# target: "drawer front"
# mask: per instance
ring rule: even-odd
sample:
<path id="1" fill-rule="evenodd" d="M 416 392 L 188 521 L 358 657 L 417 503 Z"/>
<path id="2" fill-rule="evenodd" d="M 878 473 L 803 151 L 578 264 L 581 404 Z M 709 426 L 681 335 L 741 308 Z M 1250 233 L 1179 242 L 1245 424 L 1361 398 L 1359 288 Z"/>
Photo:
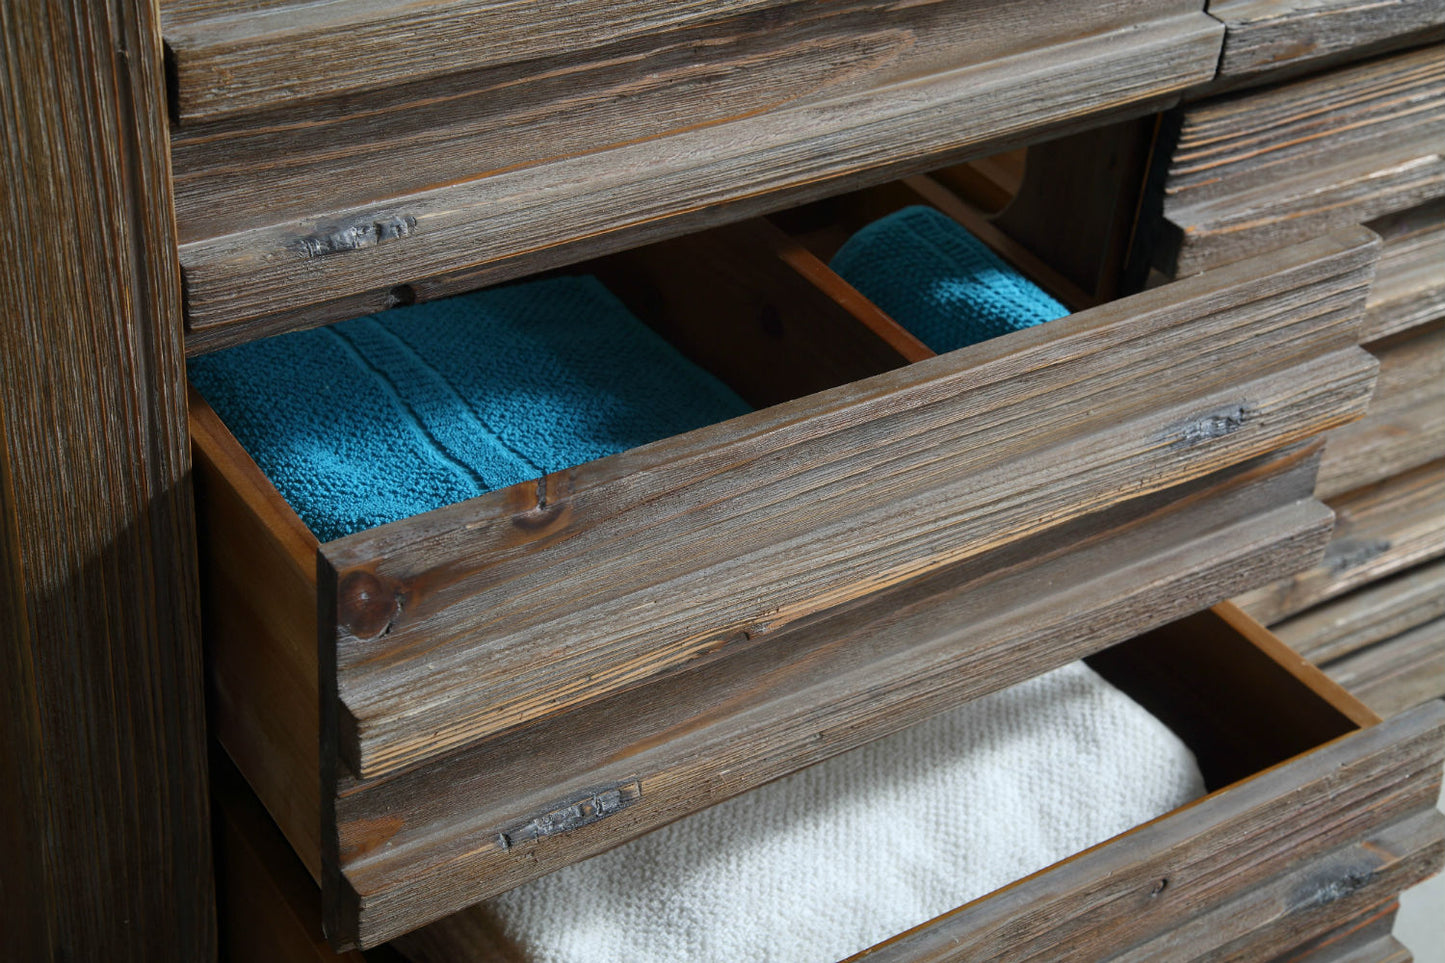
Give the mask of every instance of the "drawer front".
<path id="1" fill-rule="evenodd" d="M 1309 438 L 1363 412 L 1376 364 L 1353 344 L 1377 242 L 1360 228 L 792 402 L 501 492 L 320 546 L 200 402 L 192 412 L 206 552 L 207 625 L 222 740 L 327 892 L 329 931 L 338 942 L 372 944 L 827 756 L 1315 561 L 1328 533 L 1330 514 L 1311 499 L 1319 451 Z M 566 830 L 519 848 L 499 842 L 541 821 Z M 320 788 L 317 811 L 297 802 L 312 785 Z"/>
<path id="2" fill-rule="evenodd" d="M 1433 807 L 1445 751 L 1445 708 L 1434 705 L 1388 724 L 1372 725 L 1369 713 L 1248 619 L 1227 605 L 1166 626 L 1091 659 L 1094 668 L 1157 714 L 1191 745 L 1215 791 L 1205 798 L 1028 877 L 854 957 L 858 960 L 1050 960 L 1264 959 L 1308 941 L 1372 910 L 1445 864 L 1445 819 Z M 397 947 L 417 962 L 527 959 L 505 940 L 500 922 L 484 903 L 400 939 Z"/>
<path id="3" fill-rule="evenodd" d="M 1435 45 L 1261 90 L 1189 105 L 1176 118 L 1180 128 L 1175 144 L 1160 160 L 1165 169 L 1153 255 L 1155 266 L 1169 276 L 1185 275 L 1323 233 L 1340 225 L 1364 222 L 1445 197 L 1445 45 Z"/>
<path id="4" fill-rule="evenodd" d="M 319 581 L 321 632 L 336 664 L 323 667 L 323 690 L 335 681 L 338 753 L 358 776 L 373 777 L 704 661 L 726 657 L 817 613 L 1084 516 L 1128 495 L 1144 495 L 1281 447 L 1359 414 L 1374 383 L 1374 360 L 1351 346 L 1375 247 L 1363 231 L 1109 305 L 790 403 L 323 546 Z"/>
<path id="5" fill-rule="evenodd" d="M 1211 0 L 1208 12 L 1225 23 L 1226 37 L 1219 67 L 1219 76 L 1212 88 L 1247 82 L 1283 72 L 1315 69 L 1324 64 L 1364 56 L 1386 49 L 1445 37 L 1445 3 L 1440 0 L 1398 0 L 1385 4 L 1363 0 Z"/>
<path id="6" fill-rule="evenodd" d="M 192 352 L 290 327 L 364 314 L 413 298 L 423 300 L 774 208 L 804 195 L 818 196 L 1073 122 L 1092 114 L 1153 104 L 1213 75 L 1223 28 L 1193 0 L 935 0 L 907 3 L 758 0 L 634 0 L 628 3 L 434 2 L 262 3 L 249 14 L 213 16 L 205 5 L 173 0 L 166 35 L 177 64 L 180 123 L 173 139 L 176 201 Z M 360 53 L 380 41 L 385 54 Z"/>

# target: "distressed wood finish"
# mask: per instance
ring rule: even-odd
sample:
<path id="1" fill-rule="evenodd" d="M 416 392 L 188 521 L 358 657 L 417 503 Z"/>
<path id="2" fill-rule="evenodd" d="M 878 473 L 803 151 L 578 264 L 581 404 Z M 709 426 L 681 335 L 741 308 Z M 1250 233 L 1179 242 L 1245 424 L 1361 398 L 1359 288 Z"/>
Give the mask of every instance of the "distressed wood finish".
<path id="1" fill-rule="evenodd" d="M 1169 153 L 1163 185 L 1161 222 L 1153 233 L 1154 265 L 1168 276 L 1185 275 L 1313 236 L 1344 224 L 1359 223 L 1445 197 L 1445 44 L 1433 46 L 1264 90 L 1189 106 L 1183 111 L 1177 141 Z"/>
<path id="2" fill-rule="evenodd" d="M 1328 499 L 1445 457 L 1445 324 L 1438 324 L 1366 347 L 1380 362 L 1379 378 L 1366 418 L 1330 432 L 1316 495 Z M 1436 267 L 1445 276 L 1445 261 Z"/>
<path id="3" fill-rule="evenodd" d="M 1254 617 L 1268 625 L 1390 574 L 1445 554 L 1445 461 L 1437 461 L 1396 477 L 1329 501 L 1337 516 L 1335 535 L 1320 565 L 1253 591 L 1235 600 Z"/>
<path id="4" fill-rule="evenodd" d="M 317 99 L 433 80 L 446 74 L 569 54 L 704 22 L 788 5 L 786 0 L 592 0 L 562 5 L 515 0 L 430 0 L 401 4 L 386 0 L 349 0 L 345 3 L 315 3 L 304 0 L 263 0 L 242 5 L 199 5 L 180 0 L 162 0 L 163 29 L 174 62 L 177 111 L 182 123 L 218 115 L 289 107 L 299 100 Z M 317 57 L 317 51 L 335 51 L 337 55 Z"/>
<path id="5" fill-rule="evenodd" d="M 1412 956 L 1391 936 L 1399 902 L 1395 900 L 1365 912 L 1358 916 L 1274 959 L 1271 963 L 1411 963 Z"/>
<path id="6" fill-rule="evenodd" d="M 919 33 L 905 65 L 768 108 L 725 106 L 731 119 L 699 123 L 710 107 L 691 108 L 676 128 L 585 148 L 558 147 L 560 134 L 546 135 L 546 154 L 525 165 L 474 158 L 488 144 L 511 144 L 522 125 L 515 116 L 480 142 L 472 132 L 436 154 L 471 166 L 468 170 L 430 174 L 424 185 L 336 203 L 309 202 L 305 209 L 212 234 L 211 219 L 186 215 L 187 181 L 199 168 L 187 158 L 184 138 L 175 146 L 191 351 L 202 350 L 275 331 L 367 313 L 412 297 L 423 300 L 755 214 L 906 173 L 1073 125 L 1101 112 L 1128 109 L 1142 112 L 1213 71 L 1221 26 L 1197 11 L 1141 21 L 1127 27 L 1017 51 L 1007 57 L 972 59 L 969 41 L 989 20 L 963 15 L 945 36 Z M 1118 12 L 1117 4 L 1028 4 L 1030 30 L 1018 30 L 1016 18 L 992 30 L 1026 40 L 1036 22 L 1067 21 L 1066 37 L 1075 37 L 1096 9 Z M 303 155 L 273 152 L 248 167 L 256 176 L 238 178 L 228 209 L 243 212 L 268 198 L 287 196 L 267 179 L 277 158 Z M 366 171 L 344 171 L 328 156 L 325 169 L 332 183 L 362 187 L 376 182 L 375 166 L 390 174 L 424 166 L 420 160 L 398 155 L 390 141 Z M 745 95 L 777 86 L 749 69 L 739 69 Z M 930 16 L 933 5 L 906 5 L 897 16 Z M 1009 5 L 973 3 L 959 10 L 1014 10 Z M 337 140 L 345 145 L 378 143 L 374 134 Z M 218 190 L 196 183 L 197 194 L 217 198 Z M 629 118 L 649 116 L 628 101 Z M 1158 8 L 1172 12 L 1187 5 L 1170 2 Z M 597 128 L 609 132 L 619 124 L 599 121 Z"/>
<path id="7" fill-rule="evenodd" d="M 1330 959 L 1339 946 L 1315 943 L 1321 937 L 1339 936 L 1331 932 L 1341 917 L 1366 909 L 1433 875 L 1445 864 L 1445 815 L 1430 808 L 1386 826 L 1377 828 L 1324 855 L 1293 866 L 1230 901 L 1207 910 L 1161 936 L 1108 959 L 1113 963 L 1146 963 L 1158 960 L 1187 959 L 1201 963 L 1254 963 L 1304 944 L 1316 944 L 1284 958 L 1304 962 Z M 1367 930 L 1366 946 L 1377 942 L 1381 933 Z"/>
<path id="8" fill-rule="evenodd" d="M 854 958 L 872 961 L 1054 960 L 1065 945 L 1071 959 L 1108 960 L 1119 948 L 1168 932 L 1221 899 L 1265 883 L 1294 862 L 1331 849 L 1360 834 L 1422 811 L 1439 833 L 1430 790 L 1438 790 L 1437 762 L 1442 708 L 1435 704 L 1323 748 L 1259 775 L 949 914 Z"/>
<path id="9" fill-rule="evenodd" d="M 1442 818 L 1432 811 L 1445 710 L 1418 714 L 1391 735 L 1372 727 L 1378 718 L 1256 625 L 1227 605 L 1157 630 L 1095 657 L 1095 668 L 1151 710 L 1167 706 L 1161 716 L 1199 755 L 1214 794 L 1030 877 L 857 957 L 932 960 L 935 952 L 961 941 L 960 959 L 1057 959 L 1065 945 L 1070 959 L 1101 959 L 1186 923 L 1202 911 L 1232 905 L 1241 915 L 1188 944 L 1197 953 L 1255 932 L 1273 917 L 1291 920 L 1298 933 L 1322 922 L 1325 900 L 1309 900 L 1297 882 L 1339 880 L 1350 858 L 1381 844 L 1369 859 L 1381 872 L 1366 893 L 1356 884 L 1335 894 L 1377 903 L 1427 872 L 1440 855 Z M 419 962 L 481 960 L 481 946 L 505 959 L 522 959 L 500 936 L 485 903 L 412 934 L 398 945 Z M 1284 835 L 1273 817 L 1285 811 L 1292 816 Z M 1219 751 L 1228 744 L 1247 749 L 1248 757 Z M 1354 798 L 1331 798 L 1339 790 Z M 1293 877 L 1294 887 L 1276 881 Z"/>
<path id="10" fill-rule="evenodd" d="M 1271 78 L 1285 72 L 1312 69 L 1334 62 L 1397 46 L 1445 38 L 1445 3 L 1440 0 L 1394 0 L 1384 3 L 1374 0 L 1209 0 L 1209 13 L 1225 23 L 1226 33 L 1219 68 L 1219 82 L 1227 84 Z"/>
<path id="11" fill-rule="evenodd" d="M 1367 226 L 1381 235 L 1384 245 L 1368 301 L 1366 318 L 1362 328 L 1362 341 L 1373 341 L 1445 318 L 1445 199 L 1369 222 Z"/>
<path id="12" fill-rule="evenodd" d="M 1392 716 L 1427 700 L 1445 697 L 1445 617 L 1433 621 L 1324 665 L 1326 673 L 1383 716 Z"/>
<path id="13" fill-rule="evenodd" d="M 1295 568 L 1315 553 L 1329 521 L 1307 495 L 1312 468 L 1306 453 L 1291 453 L 1132 503 L 881 594 L 859 607 L 779 634 L 773 643 L 524 728 L 402 776 L 338 782 L 334 820 L 351 906 L 339 906 L 379 939 L 605 849 L 677 818 L 980 695 L 1065 663 L 1149 626 L 1207 605 L 1235 584 L 1251 584 L 1272 567 Z M 594 794 L 598 786 L 642 785 L 642 798 L 607 820 L 519 849 L 498 845 L 508 826 Z M 1298 727 L 1341 724 L 1302 712 L 1295 728 L 1276 727 L 1265 744 L 1277 760 L 1299 750 Z"/>
<path id="14" fill-rule="evenodd" d="M 1274 626 L 1273 631 L 1296 651 L 1318 663 L 1327 662 L 1445 616 L 1445 561 L 1434 561 L 1367 585 L 1350 593 L 1310 609 Z"/>
<path id="15" fill-rule="evenodd" d="M 354 772 L 372 777 L 689 665 L 752 646 L 793 621 L 1105 507 L 1125 492 L 1143 495 L 1285 445 L 1358 416 L 1374 378 L 1374 360 L 1349 344 L 1376 249 L 1359 230 L 1083 313 L 425 515 L 326 544 L 321 548 L 321 637 L 336 639 L 337 751 Z M 535 604 L 537 579 L 551 586 L 546 607 Z M 685 614 L 669 601 L 688 598 Z"/>
<path id="16" fill-rule="evenodd" d="M 0 0 L 0 207 L 6 227 L 0 241 L 0 540 L 0 956 L 25 961 L 213 959 L 215 935 L 193 522 L 182 385 L 181 308 L 169 190 L 162 53 L 155 12 L 149 3 L 76 0 Z"/>

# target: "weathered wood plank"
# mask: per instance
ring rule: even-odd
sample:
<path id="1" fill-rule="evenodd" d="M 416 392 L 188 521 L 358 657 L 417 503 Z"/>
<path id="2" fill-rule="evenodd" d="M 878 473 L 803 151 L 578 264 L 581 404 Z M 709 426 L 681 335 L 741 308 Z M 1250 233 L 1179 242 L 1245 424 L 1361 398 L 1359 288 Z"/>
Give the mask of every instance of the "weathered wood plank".
<path id="1" fill-rule="evenodd" d="M 1391 716 L 1430 699 L 1445 697 L 1445 618 L 1440 618 L 1324 665 L 1325 672 L 1383 716 Z"/>
<path id="2" fill-rule="evenodd" d="M 315 878 L 320 879 L 321 814 L 315 568 L 318 542 L 194 389 L 189 400 L 198 508 L 198 527 L 205 642 L 214 734 L 232 757 Z"/>
<path id="3" fill-rule="evenodd" d="M 1370 584 L 1279 623 L 1272 630 L 1296 651 L 1318 663 L 1327 662 L 1409 630 L 1445 615 L 1445 561 L 1434 561 Z"/>
<path id="4" fill-rule="evenodd" d="M 593 0 L 558 5 L 520 0 L 430 0 L 400 4 L 385 0 L 349 0 L 345 3 L 312 3 L 295 0 L 208 9 L 162 2 L 164 36 L 174 61 L 177 110 L 183 123 L 203 117 L 265 109 L 283 109 L 297 101 L 402 85 L 455 72 L 585 50 L 702 21 L 789 5 L 787 0 Z"/>
<path id="5" fill-rule="evenodd" d="M 763 212 L 995 148 L 1111 110 L 1146 109 L 1212 70 L 1220 25 L 1200 13 L 1180 15 L 991 61 L 945 60 L 897 82 L 859 89 L 711 124 L 519 167 L 482 169 L 428 183 L 427 188 L 370 198 L 354 206 L 309 208 L 304 215 L 186 242 L 181 249 L 192 350 L 202 350 L 278 329 L 319 323 L 390 307 L 405 284 L 405 296 L 422 300 Z M 254 181 L 242 188 L 243 198 L 265 198 L 279 193 Z M 406 167 L 389 153 L 378 162 L 393 170 Z"/>
<path id="6" fill-rule="evenodd" d="M 1317 491 L 1319 497 L 1328 499 L 1445 457 L 1445 324 L 1436 324 L 1366 347 L 1381 363 L 1376 389 L 1365 418 L 1329 433 Z M 1445 262 L 1438 267 L 1445 277 Z"/>
<path id="7" fill-rule="evenodd" d="M 1398 899 L 1371 909 L 1325 933 L 1275 958 L 1271 963 L 1410 963 L 1411 958 L 1391 937 L 1398 908 Z"/>
<path id="8" fill-rule="evenodd" d="M 1160 220 L 1153 233 L 1155 266 L 1169 276 L 1188 274 L 1314 235 L 1347 223 L 1360 223 L 1445 197 L 1445 45 L 1437 45 L 1264 90 L 1191 105 L 1183 110 L 1176 144 L 1168 156 Z"/>
<path id="9" fill-rule="evenodd" d="M 1253 591 L 1235 600 L 1244 610 L 1268 625 L 1380 578 L 1445 554 L 1445 461 L 1436 461 L 1381 483 L 1346 494 L 1329 502 L 1337 516 L 1335 535 L 1321 565 Z"/>
<path id="10" fill-rule="evenodd" d="M 333 952 L 325 940 L 321 924 L 321 894 L 316 884 L 229 762 L 217 755 L 212 768 L 213 805 L 216 812 L 221 959 L 235 962 L 268 961 L 275 963 L 367 963 L 359 951 Z"/>
<path id="11" fill-rule="evenodd" d="M 1310 460 L 1292 452 L 1137 501 L 880 594 L 862 605 L 780 634 L 773 644 L 660 680 L 648 686 L 509 733 L 415 771 L 367 782 L 341 778 L 336 798 L 337 849 L 362 930 L 380 939 L 627 840 L 677 818 L 978 696 L 1052 668 L 1153 625 L 1210 604 L 1233 585 L 1251 584 L 1274 566 L 1292 568 L 1307 560 L 1329 523 L 1316 504 L 1298 500 L 1310 490 Z M 1268 766 L 1351 727 L 1351 719 L 1291 678 L 1266 680 L 1271 724 L 1249 731 L 1257 763 Z M 603 785 L 641 785 L 642 797 L 609 818 L 519 850 L 497 846 L 498 831 Z M 1358 705 L 1320 674 L 1317 681 L 1339 704 Z M 1285 703 L 1291 706 L 1288 725 L 1273 717 Z"/>
<path id="12" fill-rule="evenodd" d="M 1378 50 L 1445 37 L 1445 3 L 1440 0 L 1393 0 L 1383 3 L 1378 0 L 1209 0 L 1209 13 L 1225 23 L 1226 35 L 1218 72 L 1221 80 L 1233 81 L 1286 70 L 1311 69 L 1341 58 L 1357 57 Z"/>
<path id="13" fill-rule="evenodd" d="M 1155 960 L 1186 959 L 1199 963 L 1253 963 L 1288 951 L 1292 947 L 1330 933 L 1342 917 L 1374 909 L 1375 905 L 1439 871 L 1445 863 L 1445 814 L 1428 808 L 1385 826 L 1380 826 L 1317 858 L 1303 860 L 1270 879 L 1160 935 L 1123 953 L 1108 957 L 1112 963 L 1144 963 Z M 1320 959 L 1325 948 L 1316 946 L 1304 955 L 1294 954 L 1285 958 L 1307 961 Z M 1380 934 L 1372 933 L 1366 943 L 1374 943 Z"/>
<path id="14" fill-rule="evenodd" d="M 1375 281 L 1372 286 L 1361 334 L 1362 342 L 1370 342 L 1445 318 L 1445 200 L 1437 200 L 1421 207 L 1369 222 L 1367 226 L 1381 235 L 1384 243 Z"/>
<path id="15" fill-rule="evenodd" d="M 181 302 L 168 176 L 163 58 L 156 12 L 150 2 L 79 0 L 0 0 L 0 215 L 7 226 L 0 234 L 0 620 L 0 942 L 0 956 L 25 961 L 213 960 L 216 942 L 204 737 L 205 727 L 192 505 L 182 389 Z"/>
<path id="16" fill-rule="evenodd" d="M 1155 491 L 1287 444 L 1358 416 L 1376 366 L 1360 349 L 1338 347 L 1352 338 L 1374 249 L 1357 231 L 1112 304 L 754 414 L 323 546 L 324 577 L 340 606 L 321 612 L 323 637 L 336 637 L 340 753 L 355 772 L 374 776 L 527 721 L 755 643 L 797 619 L 1104 507 L 1125 494 Z M 549 587 L 546 606 L 537 604 L 538 579 Z M 685 614 L 667 601 L 688 597 Z"/>
<path id="17" fill-rule="evenodd" d="M 1439 744 L 1445 708 L 1434 704 L 1334 743 L 1283 766 L 1277 767 L 940 918 L 854 958 L 869 961 L 1055 960 L 1061 946 L 1068 946 L 1070 958 L 1095 959 L 1177 927 L 1211 905 L 1267 881 L 1296 861 L 1326 852 L 1370 830 L 1431 809 L 1438 788 Z"/>

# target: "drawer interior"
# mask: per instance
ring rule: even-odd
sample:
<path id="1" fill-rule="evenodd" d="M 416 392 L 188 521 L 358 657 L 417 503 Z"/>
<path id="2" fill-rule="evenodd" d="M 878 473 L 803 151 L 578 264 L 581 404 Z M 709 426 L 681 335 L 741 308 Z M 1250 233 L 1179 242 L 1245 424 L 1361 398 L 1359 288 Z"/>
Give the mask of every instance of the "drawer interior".
<path id="1" fill-rule="evenodd" d="M 1352 344 L 1372 250 L 1366 237 L 1344 237 L 1074 315 L 939 358 L 831 273 L 821 258 L 839 227 L 920 199 L 947 212 L 951 190 L 925 179 L 849 196 L 775 221 L 749 221 L 588 264 L 635 313 L 761 410 L 735 420 L 322 546 L 198 396 L 192 407 L 206 564 L 204 585 L 219 736 L 315 875 L 326 883 L 333 938 L 368 945 L 787 773 L 1211 603 L 1314 558 L 1328 533 L 1329 514 L 1309 498 L 1319 455 L 1310 435 L 1359 413 L 1374 372 Z M 779 547 L 859 545 L 831 564 L 831 588 L 809 569 L 789 577 L 811 600 L 781 608 L 759 588 L 741 592 L 758 613 L 723 621 L 671 658 L 656 636 L 625 649 L 629 676 L 597 671 L 562 687 L 522 653 L 499 646 L 469 661 L 496 660 L 499 691 L 545 694 L 534 710 L 454 716 L 435 708 L 416 750 L 377 765 L 346 686 L 347 671 L 391 685 L 399 678 L 374 672 L 388 658 L 435 676 L 436 629 L 400 627 L 360 640 L 353 614 L 394 584 L 422 599 L 494 577 L 505 564 L 564 593 L 577 590 L 529 556 L 585 533 L 612 555 L 671 517 L 693 518 L 698 534 L 689 576 L 671 586 L 655 552 L 637 578 L 664 586 L 652 599 L 690 598 L 675 618 L 705 619 L 707 592 L 733 603 L 717 567 L 782 525 Z M 495 844 L 508 830 L 602 793 L 628 800 L 625 808 L 517 854 Z M 1089 301 L 1019 246 L 996 248 L 1073 308 Z M 1279 416 L 1196 435 L 1189 425 L 1227 423 L 1218 406 L 1241 392 Z M 868 553 L 890 551 L 890 530 L 917 541 L 918 560 L 868 572 Z M 760 484 L 771 484 L 766 515 L 711 516 Z M 596 513 L 659 485 L 618 527 Z M 1067 410 L 1097 395 L 1115 403 L 1083 427 Z M 1074 456 L 1093 489 L 1080 490 L 1059 466 Z M 413 717 L 416 691 L 399 687 L 397 720 Z M 1021 485 L 1042 494 L 997 516 Z M 883 467 L 850 475 L 854 451 Z M 1199 373 L 1191 383 L 1164 374 L 1182 364 Z M 474 644 L 460 622 L 447 644 Z M 515 605 L 538 608 L 522 582 Z M 1017 443 L 1040 460 L 1018 461 Z"/>

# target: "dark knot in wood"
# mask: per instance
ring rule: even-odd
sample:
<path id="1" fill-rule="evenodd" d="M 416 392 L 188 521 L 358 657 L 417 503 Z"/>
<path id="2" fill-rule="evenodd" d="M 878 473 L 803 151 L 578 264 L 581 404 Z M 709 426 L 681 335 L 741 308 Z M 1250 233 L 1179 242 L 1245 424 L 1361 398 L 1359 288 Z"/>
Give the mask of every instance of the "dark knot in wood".
<path id="1" fill-rule="evenodd" d="M 360 640 L 367 641 L 382 637 L 390 632 L 402 615 L 406 594 L 394 580 L 386 579 L 364 569 L 347 573 L 341 580 L 338 593 L 339 624 L 343 630 Z"/>
<path id="2" fill-rule="evenodd" d="M 1191 446 L 1232 434 L 1254 419 L 1257 411 L 1246 405 L 1234 405 L 1195 417 L 1177 426 L 1171 433 L 1175 438 L 1175 445 Z"/>

